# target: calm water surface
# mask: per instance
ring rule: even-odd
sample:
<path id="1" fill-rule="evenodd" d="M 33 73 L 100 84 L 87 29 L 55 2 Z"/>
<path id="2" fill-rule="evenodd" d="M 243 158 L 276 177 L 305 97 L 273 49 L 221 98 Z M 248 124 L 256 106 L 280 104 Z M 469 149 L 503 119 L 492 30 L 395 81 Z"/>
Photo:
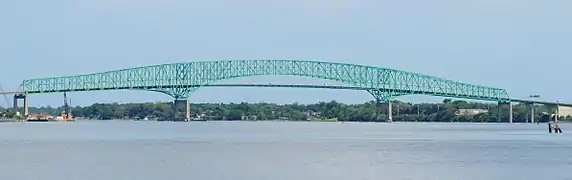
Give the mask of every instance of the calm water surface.
<path id="1" fill-rule="evenodd" d="M 287 180 L 321 179 L 334 180 L 426 179 L 435 180 L 480 180 L 497 179 L 501 180 L 572 179 L 572 125 L 562 123 L 564 134 L 548 134 L 546 124 L 466 124 L 416 123 L 328 123 L 306 122 L 195 122 L 191 123 L 126 121 L 88 121 L 69 123 L 0 123 L 0 179 L 66 180 L 70 179 L 139 180 L 186 180 L 190 179 L 211 180 Z"/>

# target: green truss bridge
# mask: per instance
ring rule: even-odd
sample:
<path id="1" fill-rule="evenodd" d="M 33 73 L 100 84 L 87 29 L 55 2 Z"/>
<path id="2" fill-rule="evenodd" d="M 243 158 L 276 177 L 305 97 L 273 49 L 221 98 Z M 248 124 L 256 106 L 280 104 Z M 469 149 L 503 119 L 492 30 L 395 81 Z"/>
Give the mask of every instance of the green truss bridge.
<path id="1" fill-rule="evenodd" d="M 379 103 L 383 102 L 388 103 L 391 110 L 390 100 L 395 97 L 413 94 L 490 101 L 506 104 L 513 102 L 530 103 L 545 103 L 559 105 L 569 105 L 550 102 L 546 102 L 511 99 L 505 89 L 477 85 L 416 73 L 386 68 L 352 64 L 301 60 L 222 60 L 220 61 L 203 61 L 147 66 L 96 73 L 68 76 L 43 78 L 24 80 L 15 95 L 14 104 L 16 109 L 18 99 L 24 99 L 24 106 L 27 107 L 27 94 L 87 91 L 128 90 L 137 90 L 158 92 L 166 94 L 172 97 L 177 101 L 188 101 L 190 95 L 199 88 L 217 86 L 216 81 L 236 78 L 256 76 L 300 76 L 340 82 L 348 86 L 328 86 L 314 87 L 310 85 L 279 85 L 274 87 L 320 88 L 347 89 L 368 91 Z M 236 85 L 234 86 L 272 87 L 273 86 L 256 85 Z M 187 102 L 187 118 L 190 116 Z M 388 113 L 388 121 L 391 121 L 391 113 Z M 512 123 L 512 114 L 508 119 Z M 231 87 L 232 85 L 217 85 Z M 26 107 L 24 114 L 28 114 Z"/>

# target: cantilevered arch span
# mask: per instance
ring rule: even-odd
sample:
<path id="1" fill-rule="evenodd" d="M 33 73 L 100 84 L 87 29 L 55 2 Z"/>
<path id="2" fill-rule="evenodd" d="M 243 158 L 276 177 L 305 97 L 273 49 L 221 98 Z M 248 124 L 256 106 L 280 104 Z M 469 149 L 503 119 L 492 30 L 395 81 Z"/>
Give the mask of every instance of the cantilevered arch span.
<path id="1" fill-rule="evenodd" d="M 427 95 L 491 101 L 509 101 L 509 96 L 506 90 L 497 88 L 469 84 L 427 75 L 385 68 L 361 65 L 316 61 L 290 60 L 224 60 L 220 61 L 205 61 L 157 65 L 117 70 L 105 72 L 70 76 L 54 77 L 24 80 L 20 87 L 23 92 L 33 93 L 114 90 L 123 89 L 152 91 L 164 93 L 178 99 L 187 99 L 191 93 L 202 86 L 226 79 L 254 76 L 300 76 L 341 82 L 350 85 L 368 89 L 377 100 L 389 101 L 391 97 L 412 94 L 423 94 Z"/>
<path id="2" fill-rule="evenodd" d="M 385 68 L 354 64 L 301 60 L 222 60 L 218 61 L 203 61 L 157 65 L 78 75 L 24 80 L 20 86 L 21 91 L 29 94 L 40 93 L 86 91 L 119 90 L 140 90 L 164 93 L 178 100 L 186 100 L 195 91 L 199 88 L 221 80 L 254 76 L 300 76 L 341 82 L 345 84 L 366 89 L 379 102 L 389 102 L 393 97 L 414 94 L 491 101 L 505 103 L 510 101 L 509 95 L 505 89 L 496 88 L 470 84 L 417 73 Z"/>

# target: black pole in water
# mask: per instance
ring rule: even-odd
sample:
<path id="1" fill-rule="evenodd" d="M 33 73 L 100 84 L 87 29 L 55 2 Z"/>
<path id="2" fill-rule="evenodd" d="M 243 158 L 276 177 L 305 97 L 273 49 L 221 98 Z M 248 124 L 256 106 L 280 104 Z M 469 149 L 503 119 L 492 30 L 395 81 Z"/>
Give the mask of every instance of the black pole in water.
<path id="1" fill-rule="evenodd" d="M 554 129 L 555 133 L 562 133 L 562 131 L 558 123 L 558 122 L 555 121 L 554 124 Z"/>

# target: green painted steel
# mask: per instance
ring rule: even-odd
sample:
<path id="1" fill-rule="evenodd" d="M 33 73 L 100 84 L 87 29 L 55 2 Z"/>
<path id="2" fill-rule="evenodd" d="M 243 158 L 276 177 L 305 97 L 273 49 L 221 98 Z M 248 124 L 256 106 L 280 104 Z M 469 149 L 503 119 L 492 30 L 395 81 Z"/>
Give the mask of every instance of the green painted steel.
<path id="1" fill-rule="evenodd" d="M 177 99 L 186 99 L 193 92 L 200 87 L 211 84 L 220 80 L 254 76 L 301 76 L 341 82 L 353 86 L 366 89 L 378 100 L 387 101 L 393 97 L 411 94 L 422 94 L 436 96 L 460 98 L 503 102 L 510 101 L 507 91 L 502 89 L 469 84 L 427 75 L 385 68 L 352 64 L 298 60 L 223 60 L 219 61 L 204 61 L 157 65 L 133 68 L 97 73 L 71 76 L 55 77 L 24 80 L 21 85 L 21 90 L 30 93 L 66 92 L 81 91 L 118 90 L 123 89 L 153 91 L 167 94 Z"/>

